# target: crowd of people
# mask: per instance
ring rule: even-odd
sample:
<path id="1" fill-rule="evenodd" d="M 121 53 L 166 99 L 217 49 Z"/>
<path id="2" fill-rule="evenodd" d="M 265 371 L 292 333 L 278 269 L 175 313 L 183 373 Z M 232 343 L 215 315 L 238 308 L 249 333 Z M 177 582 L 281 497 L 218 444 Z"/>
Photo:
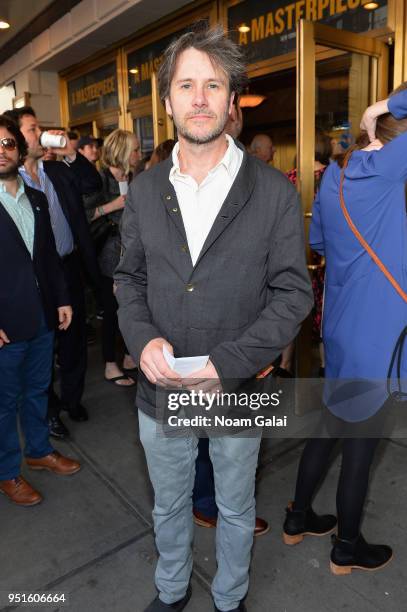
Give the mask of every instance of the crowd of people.
<path id="1" fill-rule="evenodd" d="M 311 281 L 306 266 L 301 206 L 295 188 L 297 173 L 295 168 L 285 176 L 272 166 L 275 149 L 269 134 L 256 134 L 247 149 L 238 141 L 244 123 L 237 99 L 245 84 L 245 68 L 240 49 L 217 28 L 184 33 L 166 49 L 158 74 L 159 94 L 177 130 L 177 141 L 162 142 L 144 161 L 137 135 L 117 128 L 103 140 L 55 129 L 48 132 L 65 137 L 65 147 L 45 149 L 40 145 L 41 127 L 31 106 L 10 110 L 0 116 L 0 263 L 2 286 L 0 301 L 0 492 L 16 505 L 37 505 L 43 498 L 20 474 L 23 455 L 28 468 L 70 476 L 80 470 L 80 463 L 55 451 L 48 437 L 65 438 L 70 434 L 60 415 L 63 409 L 77 423 L 90 418 L 82 400 L 85 386 L 89 307 L 102 312 L 101 339 L 104 368 L 101 378 L 117 387 L 136 387 L 140 435 L 155 496 L 153 515 L 158 558 L 155 579 L 158 595 L 145 612 L 185 609 L 191 596 L 193 521 L 205 527 L 216 527 L 217 569 L 211 588 L 216 611 L 245 611 L 253 537 L 267 533 L 268 523 L 255 515 L 255 478 L 262 432 L 249 438 L 233 435 L 199 438 L 186 429 L 177 438 L 157 435 L 157 389 L 186 387 L 192 391 L 209 379 L 222 387 L 234 380 L 251 379 L 267 367 L 282 377 L 292 375 L 293 342 L 312 305 L 315 341 L 322 342 L 321 367 L 328 379 L 392 379 L 388 368 L 393 352 L 398 350 L 398 378 L 407 378 L 407 357 L 400 352 L 407 328 L 407 235 L 405 186 L 407 171 L 404 155 L 407 136 L 407 83 L 364 112 L 361 139 L 334 161 L 328 136 L 319 130 L 316 134 L 315 199 L 310 237 L 316 263 L 326 260 L 326 276 L 321 265 Z M 288 545 L 300 543 L 305 536 L 335 534 L 330 564 L 334 574 L 383 568 L 393 556 L 390 546 L 368 544 L 360 530 L 370 468 L 379 439 L 342 439 L 342 461 L 337 493 L 337 515 L 317 515 L 312 508 L 313 498 L 338 438 L 308 439 L 301 458 L 293 501 L 287 507 L 282 537 Z M 209 355 L 207 365 L 184 380 L 165 360 L 163 349 L 176 356 Z M 350 420 L 360 421 L 377 413 L 387 398 L 381 387 L 370 402 L 368 415 L 355 404 Z M 117 354 L 117 336 L 122 335 L 124 358 Z M 327 400 L 327 407 L 339 419 L 343 414 Z M 59 395 L 54 384 L 55 362 L 59 372 Z M 17 415 L 24 435 L 24 450 L 18 434 Z"/>

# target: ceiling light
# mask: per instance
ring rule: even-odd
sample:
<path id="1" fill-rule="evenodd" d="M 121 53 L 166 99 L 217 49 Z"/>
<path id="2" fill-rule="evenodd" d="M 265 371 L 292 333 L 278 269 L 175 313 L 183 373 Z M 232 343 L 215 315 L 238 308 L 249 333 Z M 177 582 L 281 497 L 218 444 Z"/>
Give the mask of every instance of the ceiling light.
<path id="1" fill-rule="evenodd" d="M 243 23 L 238 27 L 238 31 L 242 33 L 246 33 L 250 31 L 250 27 Z"/>
<path id="2" fill-rule="evenodd" d="M 367 10 L 374 10 L 378 8 L 379 6 L 378 2 L 374 1 L 367 1 L 364 5 L 363 3 L 363 8 Z"/>
<path id="3" fill-rule="evenodd" d="M 259 106 L 266 98 L 267 97 L 263 95 L 253 94 L 248 93 L 240 96 L 239 101 L 239 106 L 243 108 L 247 107 L 251 108 Z"/>
<path id="4" fill-rule="evenodd" d="M 5 2 L 1 2 L 2 8 L 1 6 L 0 13 L 0 29 L 6 29 L 10 28 L 9 13 L 8 7 L 4 6 Z"/>
<path id="5" fill-rule="evenodd" d="M 133 68 L 128 71 L 133 74 L 137 74 L 139 73 L 139 69 L 137 68 Z"/>

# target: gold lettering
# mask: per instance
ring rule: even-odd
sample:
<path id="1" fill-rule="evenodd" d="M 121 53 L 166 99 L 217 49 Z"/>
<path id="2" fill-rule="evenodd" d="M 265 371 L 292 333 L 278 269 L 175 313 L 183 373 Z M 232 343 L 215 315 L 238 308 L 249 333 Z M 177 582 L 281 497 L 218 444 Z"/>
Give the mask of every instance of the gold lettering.
<path id="1" fill-rule="evenodd" d="M 274 24 L 273 13 L 269 12 L 267 15 L 265 31 L 265 37 L 273 36 L 274 34 Z"/>
<path id="2" fill-rule="evenodd" d="M 305 0 L 301 0 L 298 2 L 296 2 L 295 9 L 295 18 L 296 22 L 301 19 L 304 15 Z"/>
<path id="3" fill-rule="evenodd" d="M 253 18 L 251 22 L 251 41 L 254 42 L 264 39 L 264 15 L 263 15 L 258 18 Z"/>
<path id="4" fill-rule="evenodd" d="M 284 10 L 283 8 L 279 8 L 275 13 L 275 20 L 276 24 L 275 31 L 276 34 L 280 34 L 284 29 L 285 25 L 284 20 Z"/>
<path id="5" fill-rule="evenodd" d="M 318 20 L 322 19 L 324 16 L 324 10 L 328 7 L 330 0 L 318 0 Z"/>
<path id="6" fill-rule="evenodd" d="M 337 0 L 336 5 L 336 9 L 337 13 L 342 13 L 347 11 L 347 8 L 343 3 L 344 0 Z"/>
<path id="7" fill-rule="evenodd" d="M 247 32 L 239 32 L 239 45 L 247 45 L 248 43 Z"/>
<path id="8" fill-rule="evenodd" d="M 85 103 L 91 100 L 116 91 L 115 82 L 115 77 L 113 76 L 98 82 L 91 84 L 72 93 L 71 99 L 73 105 Z"/>
<path id="9" fill-rule="evenodd" d="M 306 7 L 306 19 L 309 20 L 316 21 L 317 19 L 317 0 L 307 0 Z"/>
<path id="10" fill-rule="evenodd" d="M 348 0 L 348 7 L 349 9 L 353 9 L 357 8 L 360 4 L 360 0 Z"/>
<path id="11" fill-rule="evenodd" d="M 293 14 L 295 10 L 295 4 L 290 4 L 285 7 L 285 10 L 287 14 L 287 29 L 290 30 L 292 29 L 293 25 Z"/>

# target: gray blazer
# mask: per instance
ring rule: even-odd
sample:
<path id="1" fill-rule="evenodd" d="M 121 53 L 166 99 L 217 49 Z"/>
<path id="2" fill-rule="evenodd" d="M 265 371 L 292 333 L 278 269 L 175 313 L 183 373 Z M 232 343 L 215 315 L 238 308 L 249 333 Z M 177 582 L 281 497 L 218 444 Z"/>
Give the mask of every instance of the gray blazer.
<path id="1" fill-rule="evenodd" d="M 170 158 L 136 177 L 130 187 L 122 224 L 122 256 L 115 274 L 119 307 L 119 324 L 128 349 L 138 364 L 143 347 L 153 338 L 164 337 L 172 344 L 175 356 L 209 355 L 221 380 L 249 378 L 275 359 L 297 334 L 301 323 L 312 307 L 313 297 L 305 257 L 302 211 L 296 190 L 283 174 L 244 152 L 242 165 L 205 242 L 196 264 L 192 265 L 182 218 L 175 191 L 168 177 L 173 162 Z M 155 416 L 155 387 L 140 373 L 136 402 L 138 407 L 151 416 Z"/>

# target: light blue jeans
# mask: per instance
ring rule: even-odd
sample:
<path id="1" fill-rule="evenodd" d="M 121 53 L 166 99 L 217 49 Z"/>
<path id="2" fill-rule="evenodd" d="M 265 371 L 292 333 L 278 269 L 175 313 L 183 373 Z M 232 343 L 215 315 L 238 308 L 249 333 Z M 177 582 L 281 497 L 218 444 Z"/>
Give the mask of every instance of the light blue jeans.
<path id="1" fill-rule="evenodd" d="M 183 598 L 188 586 L 192 570 L 192 551 L 193 529 L 192 501 L 198 440 L 188 428 L 176 437 L 164 437 L 154 419 L 139 410 L 139 420 L 140 438 L 145 451 L 149 474 L 155 494 L 153 516 L 156 544 L 159 555 L 155 576 L 155 582 L 160 598 L 164 603 L 171 604 Z M 247 593 L 249 580 L 248 575 L 255 523 L 255 479 L 261 436 L 248 438 L 232 436 L 210 438 L 209 450 L 214 470 L 216 501 L 219 511 L 216 534 L 216 547 L 217 569 L 212 585 L 212 594 L 217 607 L 224 612 L 235 609 Z"/>

